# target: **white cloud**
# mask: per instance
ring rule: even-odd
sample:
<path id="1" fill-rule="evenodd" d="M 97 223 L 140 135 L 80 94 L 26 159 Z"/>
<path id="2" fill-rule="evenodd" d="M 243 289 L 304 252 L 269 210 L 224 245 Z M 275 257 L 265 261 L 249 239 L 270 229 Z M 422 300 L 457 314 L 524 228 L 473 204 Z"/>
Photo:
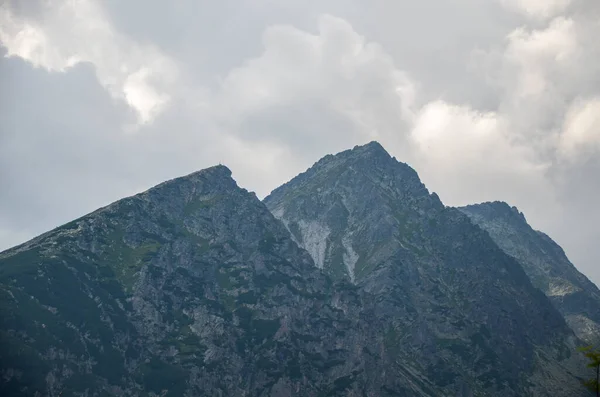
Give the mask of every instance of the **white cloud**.
<path id="1" fill-rule="evenodd" d="M 548 27 L 542 30 L 529 30 L 522 28 L 516 29 L 507 36 L 508 43 L 505 53 L 505 58 L 508 63 L 514 65 L 518 68 L 518 74 L 517 87 L 519 95 L 525 97 L 536 97 L 542 95 L 548 87 L 549 73 L 556 68 L 564 65 L 568 65 L 578 50 L 578 42 L 576 34 L 574 20 L 561 17 L 553 20 Z"/>
<path id="2" fill-rule="evenodd" d="M 362 141 L 397 134 L 399 129 L 412 117 L 411 109 L 415 96 L 415 86 L 405 73 L 396 67 L 391 57 L 378 45 L 370 42 L 354 31 L 351 25 L 342 19 L 323 15 L 318 22 L 318 34 L 312 34 L 290 26 L 274 26 L 267 29 L 263 37 L 264 51 L 260 56 L 249 60 L 226 76 L 215 98 L 213 113 L 219 115 L 222 121 L 234 128 L 261 117 L 266 113 L 285 112 L 289 109 L 311 109 L 323 117 L 342 120 L 351 124 Z M 326 137 L 316 131 L 304 130 L 305 137 L 313 147 L 319 147 L 319 141 Z M 261 135 L 272 135 L 279 136 L 298 131 L 291 126 L 290 130 L 259 131 Z M 332 131 L 325 131 L 329 137 L 335 136 L 346 137 L 352 140 L 352 131 Z M 302 125 L 308 120 L 294 117 L 294 111 L 290 111 L 288 123 Z M 296 115 L 307 114 L 301 110 Z"/>
<path id="3" fill-rule="evenodd" d="M 521 139 L 547 161 L 551 162 L 556 153 L 556 146 L 565 114 L 571 102 L 581 95 L 589 95 L 589 91 L 593 90 L 598 61 L 589 47 L 593 29 L 583 28 L 588 22 L 573 18 L 558 17 L 535 29 L 524 27 L 517 28 L 506 35 L 503 45 L 484 51 L 475 51 L 475 59 L 490 86 L 494 87 L 498 105 L 495 109 L 510 125 L 511 134 Z"/>
<path id="4" fill-rule="evenodd" d="M 537 19 L 543 19 L 555 16 L 565 11 L 573 2 L 573 0 L 500 0 L 503 5 L 509 9 Z"/>
<path id="5" fill-rule="evenodd" d="M 88 62 L 93 64 L 99 81 L 115 98 L 125 100 L 137 113 L 140 124 L 148 123 L 162 111 L 170 99 L 170 92 L 177 77 L 177 68 L 175 63 L 153 46 L 139 44 L 116 32 L 100 6 L 94 0 L 46 1 L 41 12 L 43 17 L 32 20 L 14 13 L 7 3 L 0 8 L 0 43 L 7 48 L 7 56 L 18 56 L 30 62 L 35 66 L 62 72 L 80 62 Z"/>
<path id="6" fill-rule="evenodd" d="M 40 29 L 22 20 L 15 18 L 5 6 L 0 9 L 0 41 L 7 49 L 7 56 L 15 56 L 20 57 L 29 61 L 36 67 L 43 66 L 50 70 L 58 70 L 63 71 L 65 67 L 71 65 L 54 49 L 49 47 L 47 41 L 46 37 Z"/>
<path id="7" fill-rule="evenodd" d="M 435 101 L 425 106 L 418 115 L 411 136 L 417 154 L 415 165 L 420 172 L 425 182 L 434 189 L 441 191 L 443 200 L 452 205 L 462 205 L 477 201 L 506 200 L 510 202 L 535 200 L 547 197 L 543 201 L 549 201 L 552 190 L 545 176 L 548 165 L 538 159 L 534 149 L 519 141 L 510 131 L 510 125 L 503 115 L 493 112 L 482 113 L 465 106 L 458 106 L 439 101 Z"/>
<path id="8" fill-rule="evenodd" d="M 163 110 L 165 105 L 168 103 L 170 98 L 168 94 L 159 92 L 154 88 L 150 80 L 153 73 L 151 69 L 147 67 L 146 66 L 127 76 L 123 83 L 122 90 L 126 100 L 129 105 L 137 110 L 139 114 L 140 120 L 144 123 L 151 121 L 153 117 Z"/>
<path id="9" fill-rule="evenodd" d="M 597 153 L 600 148 L 600 98 L 595 98 L 585 101 L 580 101 L 573 104 L 569 110 L 565 119 L 564 127 L 559 142 L 559 153 L 572 161 L 585 161 L 593 154 Z"/>

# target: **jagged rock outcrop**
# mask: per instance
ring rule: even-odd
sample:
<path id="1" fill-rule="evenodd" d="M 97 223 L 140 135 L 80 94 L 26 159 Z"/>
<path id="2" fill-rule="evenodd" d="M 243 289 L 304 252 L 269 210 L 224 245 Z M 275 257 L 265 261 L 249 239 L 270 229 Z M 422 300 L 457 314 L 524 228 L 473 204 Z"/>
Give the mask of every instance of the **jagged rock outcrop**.
<path id="1" fill-rule="evenodd" d="M 560 246 L 544 233 L 532 229 L 521 212 L 503 202 L 490 202 L 458 208 L 470 217 L 472 221 L 488 232 L 497 245 L 520 262 L 534 285 L 545 293 L 554 305 L 562 314 L 570 326 L 580 338 L 589 343 L 600 344 L 600 290 L 573 266 Z"/>

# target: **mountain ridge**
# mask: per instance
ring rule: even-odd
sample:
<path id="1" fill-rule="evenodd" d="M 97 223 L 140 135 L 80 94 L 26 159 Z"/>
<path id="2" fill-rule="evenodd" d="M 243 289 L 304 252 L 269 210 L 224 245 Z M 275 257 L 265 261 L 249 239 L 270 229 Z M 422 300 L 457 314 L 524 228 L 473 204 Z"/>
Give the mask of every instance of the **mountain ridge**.
<path id="1" fill-rule="evenodd" d="M 337 288 L 316 269 L 307 253 L 290 241 L 287 231 L 252 193 L 238 187 L 226 167 L 215 167 L 161 184 L 145 192 L 118 201 L 4 253 L 0 261 L 0 336 L 2 380 L 0 390 L 3 395 L 71 395 L 107 393 L 111 395 L 265 395 L 272 396 L 358 393 L 359 389 L 371 395 L 386 395 L 385 390 L 411 396 L 435 395 L 441 392 L 426 379 L 412 374 L 409 368 L 387 375 L 379 352 L 383 347 L 372 325 L 379 324 L 369 308 L 370 300 L 351 288 Z"/>
<path id="2" fill-rule="evenodd" d="M 580 338 L 590 343 L 600 343 L 600 290 L 570 262 L 563 249 L 546 234 L 532 228 L 520 212 L 505 202 L 487 202 L 458 208 L 472 219 L 474 223 L 484 229 L 504 251 L 519 261 L 535 286 L 544 292 Z"/>
<path id="3" fill-rule="evenodd" d="M 490 237 L 460 211 L 444 206 L 435 193 L 430 193 L 411 167 L 394 159 L 376 142 L 324 158 L 261 202 L 254 194 L 238 186 L 227 167 L 219 165 L 162 183 L 146 191 L 115 202 L 0 254 L 0 393 L 4 395 L 149 395 L 356 396 L 470 396 L 565 395 L 583 392 L 577 376 L 582 362 L 572 352 L 579 342 L 543 293 L 533 288 L 520 264 L 497 246 Z M 282 205 L 283 214 L 272 210 Z"/>

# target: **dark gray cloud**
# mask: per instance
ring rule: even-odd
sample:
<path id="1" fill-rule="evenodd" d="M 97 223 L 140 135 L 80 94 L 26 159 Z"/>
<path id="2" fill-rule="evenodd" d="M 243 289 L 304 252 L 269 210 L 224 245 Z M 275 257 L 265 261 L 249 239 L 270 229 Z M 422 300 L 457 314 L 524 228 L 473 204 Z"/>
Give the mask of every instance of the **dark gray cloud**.
<path id="1" fill-rule="evenodd" d="M 598 44 L 600 4 L 591 0 L 472 0 L 405 2 L 239 0 L 166 2 L 133 0 L 26 1 L 11 0 L 0 6 L 0 41 L 5 55 L 0 61 L 0 183 L 0 248 L 5 248 L 98 207 L 164 180 L 221 162 L 230 166 L 240 184 L 262 196 L 323 156 L 377 138 L 394 156 L 415 166 L 426 184 L 452 206 L 500 198 L 520 207 L 533 225 L 559 240 L 579 268 L 600 283 L 599 211 L 594 205 L 600 191 L 600 48 Z"/>

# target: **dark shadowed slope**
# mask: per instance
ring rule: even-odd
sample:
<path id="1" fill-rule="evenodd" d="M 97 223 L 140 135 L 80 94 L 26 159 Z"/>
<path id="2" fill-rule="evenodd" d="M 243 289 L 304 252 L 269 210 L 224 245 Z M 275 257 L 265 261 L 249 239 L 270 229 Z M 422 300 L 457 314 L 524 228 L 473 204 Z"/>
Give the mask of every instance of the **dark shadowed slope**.
<path id="1" fill-rule="evenodd" d="M 587 342 L 596 344 L 600 343 L 600 290 L 593 283 L 577 270 L 568 259 L 561 247 L 545 234 L 531 228 L 522 213 L 505 203 L 501 202 L 493 202 L 463 207 L 459 209 L 469 216 L 475 223 L 488 232 L 494 241 L 507 253 L 519 261 L 535 286 L 542 290 L 550 299 L 554 305 L 563 315 L 567 322 L 579 337 Z"/>

